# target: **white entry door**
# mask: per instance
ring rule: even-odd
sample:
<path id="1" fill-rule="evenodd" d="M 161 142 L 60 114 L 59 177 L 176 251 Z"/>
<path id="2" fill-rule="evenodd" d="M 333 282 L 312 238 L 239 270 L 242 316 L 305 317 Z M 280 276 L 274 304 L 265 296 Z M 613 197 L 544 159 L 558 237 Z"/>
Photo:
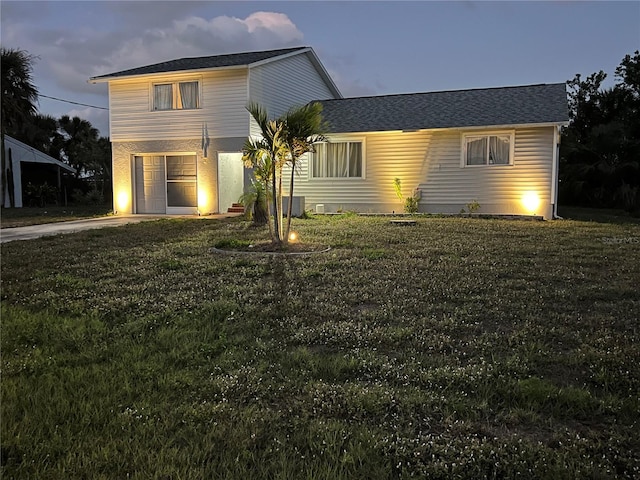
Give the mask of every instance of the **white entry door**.
<path id="1" fill-rule="evenodd" d="M 242 153 L 218 153 L 218 189 L 219 213 L 225 213 L 232 204 L 238 202 L 238 200 L 243 193 L 244 183 L 244 166 L 242 160 Z"/>
<path id="2" fill-rule="evenodd" d="M 135 156 L 135 185 L 136 213 L 147 214 L 166 213 L 165 163 L 165 156 Z"/>

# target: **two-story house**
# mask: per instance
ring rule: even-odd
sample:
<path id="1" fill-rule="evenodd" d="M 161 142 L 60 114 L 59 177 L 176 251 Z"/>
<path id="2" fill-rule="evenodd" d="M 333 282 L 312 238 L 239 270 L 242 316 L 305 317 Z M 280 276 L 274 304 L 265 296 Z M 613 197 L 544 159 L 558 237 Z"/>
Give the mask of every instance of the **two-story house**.
<path id="1" fill-rule="evenodd" d="M 278 116 L 293 106 L 301 106 L 313 100 L 342 98 L 340 92 L 311 48 L 300 47 L 276 50 L 180 59 L 90 78 L 91 83 L 107 82 L 109 87 L 110 133 L 113 155 L 113 178 L 114 210 L 120 213 L 202 213 L 223 212 L 241 196 L 246 179 L 241 157 L 242 146 L 249 135 L 258 133 L 257 128 L 246 107 L 249 102 L 256 102 L 266 107 L 270 115 Z"/>
<path id="2" fill-rule="evenodd" d="M 113 144 L 114 209 L 121 213 L 202 213 L 223 212 L 241 196 L 250 178 L 241 161 L 241 150 L 246 137 L 260 133 L 245 107 L 250 101 L 262 104 L 273 118 L 294 106 L 320 100 L 328 129 L 328 142 L 317 146 L 316 152 L 300 159 L 294 194 L 304 198 L 305 207 L 321 212 L 348 210 L 377 213 L 404 210 L 394 191 L 394 178 L 400 178 L 404 196 L 417 195 L 419 212 L 457 213 L 462 210 L 499 215 L 534 215 L 553 219 L 557 206 L 558 150 L 561 128 L 568 123 L 566 89 L 563 83 L 350 98 L 343 98 L 311 48 L 300 48 L 181 59 L 92 78 L 91 82 L 109 82 L 111 140 Z"/>

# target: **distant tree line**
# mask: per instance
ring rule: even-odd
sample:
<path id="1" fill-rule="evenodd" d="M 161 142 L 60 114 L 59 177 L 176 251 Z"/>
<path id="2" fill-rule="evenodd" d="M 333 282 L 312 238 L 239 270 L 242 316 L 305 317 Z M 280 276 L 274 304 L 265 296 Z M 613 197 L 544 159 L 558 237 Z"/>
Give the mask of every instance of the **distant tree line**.
<path id="1" fill-rule="evenodd" d="M 570 114 L 570 124 L 564 131 L 560 150 L 559 191 L 559 204 L 601 208 L 621 208 L 640 216 L 640 54 L 637 50 L 633 55 L 626 55 L 615 71 L 616 84 L 610 88 L 601 88 L 607 75 L 602 71 L 589 75 L 584 81 L 579 74 L 567 82 Z"/>
<path id="2" fill-rule="evenodd" d="M 38 98 L 38 91 L 32 80 L 32 70 L 35 57 L 23 50 L 3 48 L 1 50 L 1 83 L 2 97 L 1 101 L 2 155 L 2 178 L 3 192 L 8 183 L 7 173 L 8 165 L 5 157 L 4 136 L 8 135 L 69 165 L 76 170 L 75 178 L 68 180 L 69 195 L 73 194 L 76 201 L 86 201 L 97 203 L 108 201 L 111 194 L 111 145 L 108 137 L 101 137 L 98 130 L 87 120 L 66 115 L 57 118 L 39 113 L 37 108 Z"/>

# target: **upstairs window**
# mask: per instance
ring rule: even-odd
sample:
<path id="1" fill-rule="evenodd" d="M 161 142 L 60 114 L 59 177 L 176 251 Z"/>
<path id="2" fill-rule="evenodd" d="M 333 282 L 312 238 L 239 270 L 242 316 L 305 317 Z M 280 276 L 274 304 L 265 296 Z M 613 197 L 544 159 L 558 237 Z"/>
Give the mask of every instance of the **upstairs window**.
<path id="1" fill-rule="evenodd" d="M 340 142 L 322 143 L 314 145 L 315 151 L 311 156 L 311 178 L 363 178 L 363 142 L 359 141 L 350 141 L 348 142 Z"/>
<path id="2" fill-rule="evenodd" d="M 468 166 L 495 165 L 509 165 L 513 164 L 513 133 L 509 132 L 501 133 L 480 135 L 474 134 L 463 135 L 463 157 L 462 166 Z"/>
<path id="3" fill-rule="evenodd" d="M 199 108 L 199 81 L 189 81 L 187 82 L 180 82 L 156 84 L 153 85 L 153 110 L 195 109 Z"/>

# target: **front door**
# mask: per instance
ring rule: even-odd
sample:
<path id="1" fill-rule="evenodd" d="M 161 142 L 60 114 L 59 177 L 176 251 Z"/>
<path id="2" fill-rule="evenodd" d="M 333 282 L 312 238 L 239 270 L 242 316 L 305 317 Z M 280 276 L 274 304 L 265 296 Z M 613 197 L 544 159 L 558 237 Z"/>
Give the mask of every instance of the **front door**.
<path id="1" fill-rule="evenodd" d="M 232 204 L 237 202 L 243 193 L 244 185 L 244 166 L 242 160 L 242 153 L 218 153 L 218 183 L 219 205 L 219 213 L 227 212 L 228 208 L 232 206 Z"/>

